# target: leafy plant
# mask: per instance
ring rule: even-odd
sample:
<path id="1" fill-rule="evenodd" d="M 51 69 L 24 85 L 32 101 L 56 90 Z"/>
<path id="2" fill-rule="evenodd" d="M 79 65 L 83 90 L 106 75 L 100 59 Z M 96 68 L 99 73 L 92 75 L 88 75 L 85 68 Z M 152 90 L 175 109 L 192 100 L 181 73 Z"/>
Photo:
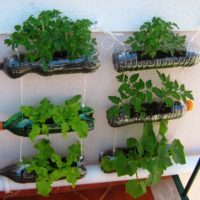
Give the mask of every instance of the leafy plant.
<path id="1" fill-rule="evenodd" d="M 155 134 L 152 123 L 144 123 L 143 134 L 139 141 L 135 138 L 128 138 L 127 141 L 128 150 L 127 152 L 120 150 L 118 150 L 115 152 L 113 157 L 107 156 L 105 155 L 101 160 L 101 165 L 102 169 L 106 172 L 111 172 L 116 171 L 118 176 L 128 175 L 131 176 L 136 175 L 137 180 L 131 180 L 127 182 L 126 187 L 126 192 L 130 194 L 132 197 L 137 198 L 143 195 L 146 191 L 146 187 L 157 183 L 160 179 L 165 170 L 172 165 L 172 158 L 175 163 L 185 164 L 185 159 L 184 150 L 183 146 L 178 139 L 172 141 L 171 145 L 168 143 L 166 137 L 168 121 L 160 121 L 160 126 L 158 135 Z M 139 180 L 138 174 L 137 172 L 139 168 L 146 169 L 149 173 L 147 180 Z"/>
<path id="2" fill-rule="evenodd" d="M 171 22 L 165 21 L 162 19 L 158 17 L 153 17 L 152 21 L 150 22 L 146 22 L 140 27 L 140 31 L 139 32 L 135 32 L 132 37 L 129 37 L 125 42 L 125 43 L 130 44 L 133 51 L 143 51 L 142 56 L 146 55 L 152 57 L 150 58 L 155 58 L 159 50 L 160 51 L 166 53 L 171 52 L 169 53 L 173 56 L 175 52 L 175 51 L 184 49 L 185 42 L 186 40 L 186 36 L 180 36 L 177 32 L 176 35 L 173 31 L 173 28 L 178 28 L 177 24 Z"/>
<path id="3" fill-rule="evenodd" d="M 31 16 L 21 25 L 15 25 L 15 31 L 10 36 L 10 38 L 5 40 L 5 44 L 12 47 L 13 50 L 18 48 L 20 45 L 24 46 L 27 51 L 26 56 L 30 62 L 36 61 L 40 61 L 43 65 L 44 68 L 47 67 L 48 62 L 52 60 L 55 54 L 59 52 L 65 52 L 65 56 L 69 59 L 75 59 L 80 57 L 86 57 L 91 55 L 95 50 L 95 46 L 96 42 L 94 38 L 92 38 L 90 29 L 89 29 L 92 24 L 91 20 L 85 19 L 73 21 L 66 16 L 62 16 L 60 11 L 56 10 L 48 10 L 46 11 L 42 11 L 37 17 Z"/>
<path id="4" fill-rule="evenodd" d="M 110 96 L 108 97 L 111 102 L 115 104 L 115 105 L 108 109 L 107 114 L 108 114 L 108 118 L 112 118 L 118 116 L 122 111 L 126 116 L 130 117 L 132 107 L 140 116 L 145 116 L 146 111 L 143 103 L 152 103 L 153 99 L 159 99 L 159 111 L 164 103 L 168 107 L 172 107 L 175 101 L 181 101 L 185 102 L 189 99 L 193 99 L 192 91 L 186 90 L 184 84 L 179 85 L 177 80 L 172 81 L 169 74 L 167 77 L 164 73 L 157 72 L 162 85 L 163 86 L 159 87 L 154 86 L 151 80 L 144 81 L 140 78 L 138 73 L 129 76 L 124 73 L 116 76 L 117 80 L 121 83 L 118 90 L 120 96 Z"/>
<path id="5" fill-rule="evenodd" d="M 44 134 L 48 135 L 52 125 L 53 125 L 54 123 L 55 127 L 60 127 L 62 133 L 65 138 L 66 138 L 67 134 L 67 132 L 72 131 L 73 131 L 77 132 L 80 138 L 84 138 L 87 137 L 88 131 L 88 125 L 86 121 L 82 120 L 80 115 L 79 112 L 81 108 L 81 104 L 79 101 L 81 97 L 82 96 L 78 95 L 70 99 L 65 101 L 65 105 L 62 106 L 58 105 L 54 105 L 47 99 L 46 98 L 41 101 L 39 106 L 38 107 L 26 106 L 22 106 L 21 108 L 21 112 L 32 121 L 32 127 L 29 136 L 32 141 L 40 134 Z"/>
<path id="6" fill-rule="evenodd" d="M 58 155 L 52 147 L 49 140 L 43 139 L 41 139 L 38 143 L 34 145 L 38 152 L 33 158 L 29 160 L 25 160 L 24 163 L 28 165 L 27 169 L 26 169 L 28 173 L 36 173 L 36 185 L 38 193 L 44 196 L 48 196 L 52 189 L 51 186 L 53 182 L 62 179 L 66 179 L 67 182 L 71 183 L 73 187 L 74 187 L 78 178 L 82 175 L 83 171 L 84 170 L 79 167 L 77 167 L 77 163 L 81 154 L 80 151 L 80 144 L 76 143 L 70 146 L 69 149 L 68 153 L 68 157 L 63 159 L 62 157 Z"/>

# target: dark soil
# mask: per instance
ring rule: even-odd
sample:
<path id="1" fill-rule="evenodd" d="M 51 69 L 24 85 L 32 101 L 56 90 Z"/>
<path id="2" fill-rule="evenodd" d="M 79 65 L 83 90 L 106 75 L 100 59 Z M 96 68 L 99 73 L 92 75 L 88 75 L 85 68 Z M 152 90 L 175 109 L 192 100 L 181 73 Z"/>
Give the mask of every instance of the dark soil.
<path id="1" fill-rule="evenodd" d="M 166 114 L 171 112 L 171 107 L 167 107 L 166 104 L 161 104 L 157 102 L 153 102 L 150 104 L 151 103 L 146 103 L 142 105 L 143 109 L 143 110 L 147 116 L 150 116 L 158 114 Z M 132 106 L 131 110 L 130 117 L 139 117 L 139 113 L 136 112 Z M 180 105 L 180 103 L 179 102 L 175 102 L 175 104 Z"/>
<path id="2" fill-rule="evenodd" d="M 67 51 L 62 51 L 60 52 L 55 52 L 53 56 L 53 59 L 56 59 L 54 60 L 62 58 L 67 58 L 68 55 Z"/>
<path id="3" fill-rule="evenodd" d="M 175 57 L 185 57 L 186 55 L 186 51 L 175 51 L 174 56 L 171 55 L 170 52 L 164 53 L 166 52 L 158 51 L 155 58 L 154 59 L 170 58 Z M 137 58 L 139 61 L 144 60 L 152 60 L 152 58 L 148 55 L 146 55 L 142 56 L 143 51 L 142 53 L 142 51 L 137 51 L 137 54 L 138 58 Z"/>

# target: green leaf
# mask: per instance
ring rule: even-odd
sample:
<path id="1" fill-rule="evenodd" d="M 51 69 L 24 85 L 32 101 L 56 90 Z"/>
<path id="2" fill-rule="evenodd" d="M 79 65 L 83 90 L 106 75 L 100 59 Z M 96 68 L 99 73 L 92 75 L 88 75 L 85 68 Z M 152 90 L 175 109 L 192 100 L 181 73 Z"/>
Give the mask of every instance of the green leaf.
<path id="1" fill-rule="evenodd" d="M 146 192 L 146 188 L 145 183 L 144 181 L 130 180 L 129 180 L 126 185 L 126 192 L 132 196 L 134 198 L 138 198 L 145 194 Z"/>
<path id="2" fill-rule="evenodd" d="M 111 102 L 115 104 L 120 104 L 121 103 L 121 99 L 118 97 L 114 96 L 110 96 L 108 97 Z"/>
<path id="3" fill-rule="evenodd" d="M 33 142 L 36 137 L 40 134 L 40 130 L 41 131 L 39 126 L 34 124 L 32 125 L 32 129 L 30 133 L 29 132 L 29 137 L 32 142 Z"/>
<path id="4" fill-rule="evenodd" d="M 109 119 L 111 119 L 117 116 L 118 116 L 119 112 L 120 112 L 120 108 L 117 106 L 112 106 L 112 107 L 108 109 L 107 114 Z"/>
<path id="5" fill-rule="evenodd" d="M 146 97 L 148 102 L 151 103 L 152 103 L 153 97 L 152 93 L 150 91 L 146 91 Z"/>
<path id="6" fill-rule="evenodd" d="M 185 85 L 183 84 L 180 85 L 180 90 L 183 91 L 185 91 Z"/>
<path id="7" fill-rule="evenodd" d="M 165 136 L 166 133 L 168 129 L 168 120 L 163 120 L 160 122 L 159 133 L 160 135 Z"/>
<path id="8" fill-rule="evenodd" d="M 76 95 L 70 99 L 65 101 L 65 104 L 68 105 L 78 102 L 81 98 L 81 95 Z"/>
<path id="9" fill-rule="evenodd" d="M 104 171 L 108 173 L 115 171 L 114 164 L 114 160 L 108 159 L 110 158 L 105 156 L 101 159 L 100 164 L 100 165 L 103 170 Z"/>
<path id="10" fill-rule="evenodd" d="M 63 177 L 63 175 L 62 171 L 57 169 L 58 170 L 54 170 L 50 175 L 50 180 L 51 180 L 53 181 L 51 182 L 56 181 Z"/>
<path id="11" fill-rule="evenodd" d="M 28 117 L 33 113 L 33 107 L 31 106 L 21 106 L 20 109 L 23 114 Z"/>
<path id="12" fill-rule="evenodd" d="M 66 139 L 67 132 L 70 130 L 69 124 L 67 122 L 63 122 L 61 125 L 61 131 L 62 133 L 64 138 Z"/>
<path id="13" fill-rule="evenodd" d="M 127 83 L 123 83 L 119 88 L 118 91 L 120 94 L 122 99 L 127 99 L 130 95 L 132 91 L 131 90 L 128 84 Z"/>
<path id="14" fill-rule="evenodd" d="M 51 182 L 44 180 L 39 180 L 41 181 L 37 181 L 36 184 L 38 194 L 45 196 L 49 196 L 48 195 L 51 191 L 52 190 L 51 186 Z"/>
<path id="15" fill-rule="evenodd" d="M 128 173 L 127 167 L 128 165 L 128 161 L 126 157 L 124 156 L 126 155 L 121 154 L 119 155 L 118 155 L 114 161 L 114 166 L 116 170 L 118 176 L 120 176 L 127 175 Z"/>
<path id="16" fill-rule="evenodd" d="M 78 143 L 71 145 L 69 148 L 69 150 L 67 160 L 67 165 L 69 166 L 73 164 L 73 163 L 77 163 L 79 160 L 80 155 L 81 157 L 81 147 L 79 143 Z"/>
<path id="17" fill-rule="evenodd" d="M 164 101 L 168 107 L 169 107 L 173 106 L 173 102 L 174 103 L 172 99 L 170 98 L 165 98 Z"/>
<path id="18" fill-rule="evenodd" d="M 131 77 L 129 79 L 131 83 L 135 83 L 138 79 L 139 78 L 139 74 L 138 73 L 136 74 L 131 75 Z"/>
<path id="19" fill-rule="evenodd" d="M 117 76 L 116 77 L 119 82 L 126 82 L 128 80 L 128 76 L 125 74 L 123 73 Z"/>
<path id="20" fill-rule="evenodd" d="M 68 183 L 71 183 L 73 188 L 74 188 L 78 178 L 80 178 L 80 174 L 77 168 L 75 167 L 70 167 L 72 168 L 68 168 L 66 171 L 66 179 Z"/>
<path id="21" fill-rule="evenodd" d="M 152 87 L 152 81 L 150 80 L 149 79 L 146 83 L 146 87 L 147 89 L 151 89 Z"/>
<path id="22" fill-rule="evenodd" d="M 184 93 L 186 97 L 187 97 L 192 100 L 194 100 L 194 98 L 192 94 L 192 91 L 185 91 Z"/>
<path id="23" fill-rule="evenodd" d="M 173 91 L 170 91 L 170 95 L 177 100 L 180 100 L 180 96 L 177 92 Z"/>
<path id="24" fill-rule="evenodd" d="M 72 130 L 73 130 L 78 133 L 78 134 L 80 138 L 84 138 L 87 137 L 88 133 L 88 124 L 84 121 L 80 120 L 80 118 L 78 117 L 74 117 L 72 121 L 71 120 L 71 124 Z"/>
<path id="25" fill-rule="evenodd" d="M 156 170 L 152 173 L 150 173 L 146 181 L 148 186 L 154 185 L 155 184 L 159 182 L 163 173 L 163 170 L 159 169 L 154 169 Z"/>
<path id="26" fill-rule="evenodd" d="M 150 153 L 153 153 L 156 146 L 156 139 L 154 131 L 153 132 L 153 127 L 152 123 L 144 123 L 143 134 L 140 141 L 141 141 L 141 143 L 144 149 L 145 150 Z"/>
<path id="27" fill-rule="evenodd" d="M 184 164 L 186 163 L 184 151 L 184 148 L 180 141 L 181 140 L 176 139 L 174 140 L 173 141 L 171 145 L 170 150 L 170 151 L 172 155 L 173 159 L 176 163 Z"/>
<path id="28" fill-rule="evenodd" d="M 44 134 L 48 135 L 49 134 L 49 130 L 47 125 L 46 124 L 42 124 L 42 134 Z"/>
<path id="29" fill-rule="evenodd" d="M 162 90 L 156 87 L 152 87 L 152 92 L 160 98 L 164 97 L 163 96 L 163 94 Z"/>
<path id="30" fill-rule="evenodd" d="M 137 152 L 137 156 L 140 157 L 142 157 L 144 152 L 143 148 L 141 144 L 142 143 L 140 143 L 134 138 L 128 138 L 127 141 L 127 145 L 130 149 L 135 148 L 136 148 Z"/>
<path id="31" fill-rule="evenodd" d="M 130 118 L 130 111 L 131 113 L 130 109 L 130 105 L 129 104 L 125 104 L 121 106 L 123 107 L 122 108 L 124 112 L 124 114 Z"/>

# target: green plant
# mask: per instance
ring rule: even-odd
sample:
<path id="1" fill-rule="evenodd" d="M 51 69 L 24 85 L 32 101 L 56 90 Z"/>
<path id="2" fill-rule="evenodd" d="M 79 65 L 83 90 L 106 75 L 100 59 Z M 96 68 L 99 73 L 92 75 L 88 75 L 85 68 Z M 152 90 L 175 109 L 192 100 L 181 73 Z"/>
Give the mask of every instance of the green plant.
<path id="1" fill-rule="evenodd" d="M 79 112 L 81 108 L 81 104 L 79 101 L 81 97 L 82 96 L 78 95 L 70 99 L 65 101 L 65 105 L 61 106 L 62 105 L 54 105 L 47 99 L 46 98 L 41 101 L 39 106 L 37 107 L 27 106 L 23 106 L 21 107 L 21 111 L 24 115 L 25 116 L 32 121 L 32 127 L 30 131 L 29 136 L 32 141 L 40 134 L 44 134 L 48 135 L 49 133 L 49 129 L 52 127 L 47 125 L 55 124 L 57 127 L 61 127 L 61 131 L 64 137 L 66 138 L 67 134 L 67 132 L 72 131 L 73 131 L 77 132 L 80 138 L 84 138 L 87 137 L 88 131 L 88 125 L 86 121 L 82 120 L 79 114 Z"/>
<path id="2" fill-rule="evenodd" d="M 193 99 L 192 91 L 186 90 L 184 84 L 179 85 L 176 79 L 175 81 L 170 80 L 170 75 L 167 76 L 163 73 L 161 73 L 158 70 L 157 73 L 162 84 L 162 86 L 160 87 L 153 86 L 153 84 L 151 80 L 144 81 L 140 78 L 138 73 L 133 75 L 129 76 L 124 73 L 116 76 L 117 79 L 121 84 L 118 90 L 120 96 L 109 96 L 109 100 L 116 105 L 108 109 L 107 113 L 109 118 L 115 117 L 119 115 L 122 110 L 126 116 L 130 117 L 131 110 L 132 106 L 136 112 L 143 116 L 144 116 L 146 111 L 144 107 L 144 103 L 152 103 L 153 99 L 159 99 L 159 111 L 163 105 L 168 107 L 172 107 L 175 101 L 179 101 L 181 100 L 185 102 L 189 99 Z"/>
<path id="3" fill-rule="evenodd" d="M 164 172 L 168 167 L 172 166 L 172 158 L 175 163 L 185 164 L 185 159 L 184 150 L 183 146 L 178 139 L 174 139 L 170 146 L 167 141 L 166 137 L 168 121 L 161 121 L 158 135 L 155 134 L 152 123 L 145 123 L 144 125 L 143 134 L 140 140 L 138 140 L 135 138 L 131 138 L 127 139 L 128 154 L 121 150 L 117 150 L 112 158 L 105 155 L 101 160 L 101 165 L 102 169 L 106 172 L 111 172 L 116 171 L 118 176 L 128 175 L 131 176 L 136 175 L 137 180 L 129 180 L 126 185 L 126 192 L 130 194 L 132 197 L 137 198 L 143 195 L 146 191 L 146 187 L 154 184 L 158 182 Z M 139 180 L 138 173 L 139 168 L 146 169 L 149 173 L 147 180 Z"/>
<path id="4" fill-rule="evenodd" d="M 62 179 L 66 179 L 67 182 L 71 183 L 73 187 L 75 186 L 77 179 L 81 177 L 82 171 L 81 167 L 77 167 L 77 163 L 81 154 L 80 151 L 80 144 L 76 143 L 70 146 L 69 149 L 67 158 L 63 158 L 57 154 L 53 148 L 52 147 L 49 140 L 43 139 L 41 139 L 38 143 L 34 145 L 38 152 L 33 158 L 29 160 L 25 160 L 24 163 L 28 165 L 27 169 L 26 169 L 28 173 L 36 173 L 36 185 L 38 193 L 44 196 L 46 196 L 50 193 L 52 189 L 51 186 L 53 182 Z"/>
<path id="5" fill-rule="evenodd" d="M 10 38 L 5 40 L 5 44 L 12 47 L 12 49 L 17 49 L 20 45 L 24 46 L 27 52 L 26 56 L 31 62 L 36 61 L 40 61 L 45 69 L 47 66 L 48 62 L 52 60 L 55 53 L 60 52 L 66 52 L 65 56 L 69 59 L 75 59 L 80 57 L 86 57 L 91 55 L 95 50 L 95 46 L 96 42 L 94 38 L 92 38 L 90 29 L 89 28 L 93 23 L 87 19 L 85 19 L 74 21 L 65 16 L 62 16 L 60 11 L 56 10 L 47 10 L 40 13 L 38 17 L 31 16 L 21 25 L 15 25 L 15 31 L 10 36 Z"/>
<path id="6" fill-rule="evenodd" d="M 185 42 L 186 38 L 186 36 L 180 36 L 177 32 L 176 35 L 173 31 L 173 28 L 178 28 L 177 24 L 170 22 L 165 21 L 162 19 L 158 17 L 153 17 L 152 21 L 150 22 L 146 22 L 140 27 L 140 31 L 139 32 L 135 32 L 132 37 L 129 37 L 125 42 L 125 43 L 130 44 L 133 51 L 143 51 L 142 56 L 146 55 L 152 57 L 150 58 L 155 58 L 157 54 L 158 50 L 159 51 L 166 53 L 171 52 L 169 53 L 173 56 L 176 50 L 180 50 L 184 49 Z"/>

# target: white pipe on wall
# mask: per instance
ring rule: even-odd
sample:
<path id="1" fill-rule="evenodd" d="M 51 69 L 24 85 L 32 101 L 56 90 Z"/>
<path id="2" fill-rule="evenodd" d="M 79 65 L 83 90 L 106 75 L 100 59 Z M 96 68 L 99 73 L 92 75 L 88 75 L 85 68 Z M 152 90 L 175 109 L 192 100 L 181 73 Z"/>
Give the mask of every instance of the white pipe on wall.
<path id="1" fill-rule="evenodd" d="M 112 182 L 126 180 L 133 179 L 137 178 L 135 176 L 129 177 L 131 176 L 124 176 L 118 177 L 116 173 L 105 173 L 101 170 L 99 165 L 88 165 L 87 168 L 87 172 L 86 176 L 79 180 L 78 179 L 77 185 L 90 184 L 95 183 Z M 163 176 L 166 176 L 178 174 L 189 172 L 192 172 L 198 160 L 200 155 L 195 155 L 191 156 L 186 156 L 186 163 L 185 165 L 175 164 L 167 169 L 164 174 Z M 0 176 L 0 191 L 4 191 L 4 192 L 8 193 L 11 191 L 19 190 L 34 189 L 36 188 L 36 184 L 32 183 L 20 184 L 10 180 L 7 178 Z M 67 186 L 71 185 L 64 180 L 59 180 L 61 181 L 56 181 L 53 185 L 53 187 Z M 147 171 L 140 169 L 139 171 L 138 169 L 138 174 L 139 178 L 146 178 L 148 174 Z"/>

